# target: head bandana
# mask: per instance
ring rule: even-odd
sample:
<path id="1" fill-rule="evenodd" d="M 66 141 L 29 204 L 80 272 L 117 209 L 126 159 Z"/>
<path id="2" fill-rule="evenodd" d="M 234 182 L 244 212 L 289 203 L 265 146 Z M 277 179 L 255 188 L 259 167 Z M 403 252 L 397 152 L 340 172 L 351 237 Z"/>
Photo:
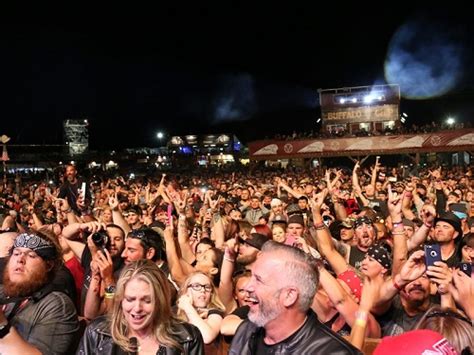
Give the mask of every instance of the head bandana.
<path id="1" fill-rule="evenodd" d="M 378 245 L 373 245 L 375 246 L 372 246 L 368 249 L 366 254 L 374 259 L 378 262 L 385 268 L 389 270 L 391 269 L 391 257 L 387 250 L 382 246 Z"/>
<path id="2" fill-rule="evenodd" d="M 45 260 L 53 259 L 57 257 L 57 252 L 56 247 L 52 243 L 38 235 L 34 234 L 22 233 L 16 237 L 13 244 L 12 251 L 16 248 L 27 248 L 33 251 Z"/>

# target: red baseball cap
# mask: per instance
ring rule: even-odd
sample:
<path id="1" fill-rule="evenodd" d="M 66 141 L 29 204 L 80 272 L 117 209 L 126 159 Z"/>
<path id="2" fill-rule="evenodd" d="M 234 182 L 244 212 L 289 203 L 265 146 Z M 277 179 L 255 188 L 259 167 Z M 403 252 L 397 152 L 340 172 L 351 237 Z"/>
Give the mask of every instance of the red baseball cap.
<path id="1" fill-rule="evenodd" d="M 459 354 L 443 335 L 431 330 L 420 329 L 418 330 L 409 331 L 397 336 L 384 337 L 376 348 L 373 354 L 376 355 L 393 355 L 397 354 L 412 355 L 432 354 L 455 355 Z"/>

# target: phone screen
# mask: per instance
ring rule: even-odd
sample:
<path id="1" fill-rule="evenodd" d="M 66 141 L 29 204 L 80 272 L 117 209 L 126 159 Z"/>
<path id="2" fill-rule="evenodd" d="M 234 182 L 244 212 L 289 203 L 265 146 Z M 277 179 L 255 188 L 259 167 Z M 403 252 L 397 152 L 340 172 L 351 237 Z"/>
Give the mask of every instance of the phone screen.
<path id="1" fill-rule="evenodd" d="M 81 195 L 83 199 L 85 199 L 86 193 L 86 184 L 84 181 L 81 186 Z"/>
<path id="2" fill-rule="evenodd" d="M 167 216 L 169 221 L 171 221 L 172 215 L 172 210 L 173 208 L 171 204 L 168 204 L 167 209 Z"/>

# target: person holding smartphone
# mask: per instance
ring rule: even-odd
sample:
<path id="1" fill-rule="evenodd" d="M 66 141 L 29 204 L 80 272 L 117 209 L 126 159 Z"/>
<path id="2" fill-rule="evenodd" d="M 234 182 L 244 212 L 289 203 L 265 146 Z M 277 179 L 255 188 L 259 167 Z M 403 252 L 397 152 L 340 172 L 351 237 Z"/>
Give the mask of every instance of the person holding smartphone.
<path id="1" fill-rule="evenodd" d="M 456 251 L 456 241 L 462 238 L 463 234 L 461 223 L 460 219 L 452 212 L 446 212 L 441 214 L 435 219 L 433 241 L 440 245 L 441 255 L 442 261 L 446 262 L 450 268 L 456 267 L 461 260 L 458 253 Z"/>
<path id="2" fill-rule="evenodd" d="M 91 199 L 90 191 L 87 187 L 87 183 L 84 179 L 77 176 L 77 168 L 71 164 L 66 166 L 65 175 L 66 179 L 60 187 L 59 195 L 58 198 L 68 199 L 67 200 L 71 208 L 77 215 L 81 215 L 85 207 L 87 207 Z M 78 205 L 78 200 L 82 200 L 81 208 Z M 82 199 L 80 198 L 82 193 Z"/>

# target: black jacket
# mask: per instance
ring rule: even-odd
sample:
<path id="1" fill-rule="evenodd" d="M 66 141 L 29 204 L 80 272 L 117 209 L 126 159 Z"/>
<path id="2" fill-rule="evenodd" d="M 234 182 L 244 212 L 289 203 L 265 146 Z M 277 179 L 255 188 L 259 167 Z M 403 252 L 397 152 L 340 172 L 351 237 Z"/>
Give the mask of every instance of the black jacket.
<path id="1" fill-rule="evenodd" d="M 277 349 L 274 353 L 275 355 L 284 354 L 296 354 L 300 355 L 307 354 L 361 354 L 361 352 L 349 343 L 320 322 L 317 318 L 316 314 L 310 309 L 307 314 L 307 319 L 303 326 L 293 335 L 289 339 L 289 341 L 282 341 L 276 345 Z M 264 328 L 258 327 L 248 320 L 240 325 L 233 339 L 229 353 L 229 355 L 239 355 L 256 354 L 257 344 L 258 340 L 263 338 L 264 334 Z"/>
<path id="2" fill-rule="evenodd" d="M 85 355 L 97 354 L 104 355 L 126 355 L 127 353 L 114 343 L 110 333 L 110 326 L 105 316 L 102 316 L 95 319 L 86 329 L 76 354 Z M 176 339 L 181 345 L 184 351 L 182 352 L 177 349 L 166 348 L 164 354 L 169 355 L 185 354 L 188 355 L 204 355 L 204 349 L 203 340 L 199 330 L 193 325 L 186 323 L 176 323 L 174 328 L 177 334 L 175 335 Z"/>

